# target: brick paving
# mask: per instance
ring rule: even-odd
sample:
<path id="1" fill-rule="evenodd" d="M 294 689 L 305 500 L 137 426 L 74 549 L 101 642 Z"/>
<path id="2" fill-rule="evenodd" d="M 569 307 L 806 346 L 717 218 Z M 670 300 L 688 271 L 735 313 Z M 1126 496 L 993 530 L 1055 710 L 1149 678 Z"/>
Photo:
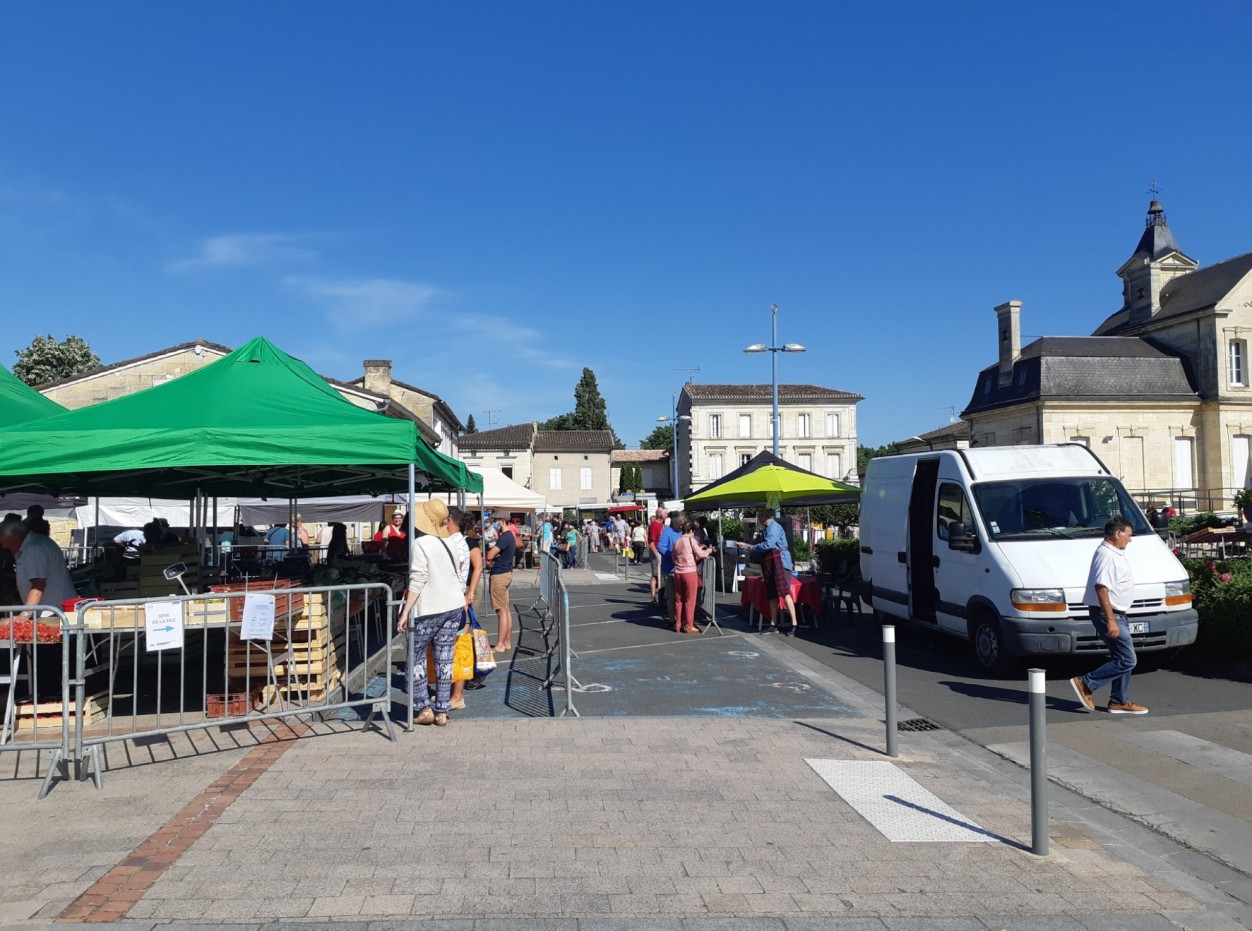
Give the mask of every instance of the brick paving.
<path id="1" fill-rule="evenodd" d="M 162 924 L 248 926 L 279 922 L 349 929 L 430 928 L 604 931 L 722 927 L 737 929 L 958 929 L 1235 928 L 1212 890 L 1150 852 L 1138 833 L 1116 834 L 1074 808 L 1054 807 L 1049 857 L 1031 855 L 1028 776 L 944 732 L 901 735 L 900 770 L 996 838 L 992 843 L 889 843 L 805 763 L 806 759 L 881 760 L 882 725 L 871 694 L 834 674 L 821 675 L 787 644 L 733 633 L 723 640 L 728 663 L 742 663 L 746 648 L 784 664 L 831 700 L 804 699 L 806 712 L 790 716 L 659 716 L 631 712 L 634 691 L 619 690 L 613 716 L 570 718 L 457 716 L 447 728 L 418 728 L 392 744 L 376 732 L 329 722 L 310 723 L 303 740 L 275 725 L 224 751 L 217 733 L 172 737 L 158 761 L 137 765 L 138 754 L 121 754 L 100 792 L 85 784 L 62 784 L 37 805 L 32 774 L 0 782 L 0 814 L 25 830 L 0 833 L 0 861 L 10 882 L 0 887 L 0 922 L 114 922 L 130 931 Z M 489 692 L 476 692 L 470 703 L 490 701 Z M 601 652 L 626 647 L 604 639 Z M 844 713 L 812 717 L 822 707 Z M 643 641 L 656 634 L 641 624 Z"/>

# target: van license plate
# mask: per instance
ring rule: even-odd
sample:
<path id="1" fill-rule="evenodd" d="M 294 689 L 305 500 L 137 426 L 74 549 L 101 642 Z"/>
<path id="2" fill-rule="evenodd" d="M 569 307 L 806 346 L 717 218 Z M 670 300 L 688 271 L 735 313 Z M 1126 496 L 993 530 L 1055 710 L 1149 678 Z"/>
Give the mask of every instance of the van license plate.
<path id="1" fill-rule="evenodd" d="M 1139 622 L 1128 622 L 1129 626 L 1129 632 L 1132 634 L 1145 634 L 1149 632 L 1149 622 L 1141 621 Z"/>

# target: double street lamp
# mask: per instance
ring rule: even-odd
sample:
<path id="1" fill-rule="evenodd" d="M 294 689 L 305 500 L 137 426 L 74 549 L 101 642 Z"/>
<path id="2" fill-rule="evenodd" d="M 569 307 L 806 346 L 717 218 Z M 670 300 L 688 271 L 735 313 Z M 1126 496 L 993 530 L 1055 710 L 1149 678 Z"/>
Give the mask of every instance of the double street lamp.
<path id="1" fill-rule="evenodd" d="M 772 406 L 773 418 L 772 430 L 773 440 L 773 454 L 779 457 L 780 424 L 778 406 L 778 386 L 776 362 L 778 352 L 795 353 L 806 352 L 806 347 L 797 343 L 789 343 L 779 346 L 777 342 L 777 320 L 778 306 L 774 304 L 770 306 L 771 316 L 771 345 L 756 343 L 745 348 L 742 352 L 749 353 L 769 352 L 771 357 Z"/>
<path id="2" fill-rule="evenodd" d="M 676 406 L 676 393 L 672 391 L 672 413 L 670 417 L 662 416 L 656 418 L 657 422 L 663 424 L 667 423 L 672 425 L 672 493 L 675 499 L 681 498 L 678 483 L 677 435 L 679 422 L 691 422 L 691 417 L 687 415 L 678 416 Z"/>

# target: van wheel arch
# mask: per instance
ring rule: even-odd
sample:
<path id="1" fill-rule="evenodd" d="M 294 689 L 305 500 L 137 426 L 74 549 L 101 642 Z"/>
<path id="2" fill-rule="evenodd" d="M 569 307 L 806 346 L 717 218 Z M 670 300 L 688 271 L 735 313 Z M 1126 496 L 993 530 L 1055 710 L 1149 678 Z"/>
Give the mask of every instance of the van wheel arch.
<path id="1" fill-rule="evenodd" d="M 994 676 L 1006 676 L 1013 670 L 1016 660 L 1008 651 L 996 614 L 983 606 L 973 606 L 970 610 L 968 629 L 968 637 L 978 666 L 985 672 Z"/>

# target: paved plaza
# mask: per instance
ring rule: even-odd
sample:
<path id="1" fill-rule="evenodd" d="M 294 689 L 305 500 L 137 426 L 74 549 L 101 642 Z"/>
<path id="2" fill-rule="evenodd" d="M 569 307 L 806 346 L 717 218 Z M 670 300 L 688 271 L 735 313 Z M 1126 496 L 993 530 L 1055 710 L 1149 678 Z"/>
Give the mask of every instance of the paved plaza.
<path id="1" fill-rule="evenodd" d="M 1225 874 L 1210 861 L 1059 788 L 1052 791 L 1049 855 L 1031 854 L 1029 774 L 948 731 L 901 733 L 899 759 L 886 758 L 880 697 L 810 660 L 783 638 L 750 633 L 724 604 L 725 633 L 683 638 L 663 628 L 640 585 L 581 570 L 569 574 L 577 716 L 561 716 L 565 693 L 542 690 L 540 639 L 524 577 L 513 590 L 524 631 L 514 658 L 486 680 L 446 728 L 419 728 L 391 743 L 376 730 L 344 720 L 222 729 L 109 749 L 103 790 L 75 781 L 59 783 L 42 803 L 30 755 L 3 759 L 0 922 L 36 927 L 103 921 L 126 927 L 286 924 L 332 928 L 712 929 L 1217 929 L 1246 927 L 1250 913 L 1229 890 L 1247 878 Z"/>

